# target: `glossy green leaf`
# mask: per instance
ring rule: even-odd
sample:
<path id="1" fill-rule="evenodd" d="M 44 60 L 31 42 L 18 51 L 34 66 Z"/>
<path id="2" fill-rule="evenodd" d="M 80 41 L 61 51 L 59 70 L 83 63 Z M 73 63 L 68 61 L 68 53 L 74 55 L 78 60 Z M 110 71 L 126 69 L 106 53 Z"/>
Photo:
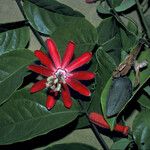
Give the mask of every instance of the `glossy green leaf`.
<path id="1" fill-rule="evenodd" d="M 28 74 L 26 67 L 28 65 L 32 62 L 35 58 L 32 52 L 28 50 L 15 50 L 17 51 L 12 51 L 8 53 L 6 53 L 0 56 L 0 104 L 4 103 L 12 94 L 22 83 L 23 82 L 23 78 Z"/>
<path id="2" fill-rule="evenodd" d="M 110 150 L 125 150 L 129 144 L 130 143 L 129 139 L 123 138 L 121 139 L 116 142 L 111 146 Z"/>
<path id="3" fill-rule="evenodd" d="M 116 117 L 114 117 L 108 118 L 106 115 L 106 109 L 107 99 L 109 91 L 109 89 L 112 83 L 112 78 L 110 78 L 104 88 L 101 94 L 101 103 L 102 109 L 105 119 L 109 125 L 111 130 L 113 130 L 114 127 L 116 122 Z"/>
<path id="4" fill-rule="evenodd" d="M 29 28 L 27 27 L 23 27 L 21 28 L 10 30 L 3 32 L 0 33 L 0 55 L 2 55 L 2 54 L 13 50 L 25 48 L 27 44 L 29 41 Z"/>
<path id="5" fill-rule="evenodd" d="M 149 135 L 150 131 L 150 111 L 148 110 L 144 110 L 138 114 L 135 119 L 133 123 L 133 136 L 135 141 L 138 146 L 138 149 L 143 150 L 149 149 L 150 147 L 150 133 Z"/>
<path id="6" fill-rule="evenodd" d="M 25 89 L 22 89 L 11 96 L 7 102 L 1 107 L 0 108 L 0 121 L 1 119 L 0 126 L 0 145 L 10 144 L 13 143 L 30 139 L 37 136 L 45 134 L 51 131 L 64 126 L 69 123 L 76 119 L 77 115 L 78 117 L 79 109 L 76 101 L 73 105 L 70 109 L 65 108 L 62 101 L 58 100 L 54 108 L 50 111 L 47 110 L 45 106 L 46 98 L 46 93 L 42 93 L 42 92 L 34 94 L 30 94 L 29 90 Z"/>
<path id="7" fill-rule="evenodd" d="M 53 12 L 53 10 L 46 9 L 32 3 L 26 0 L 25 0 L 23 4 L 23 6 L 26 16 L 29 21 L 30 24 L 38 31 L 45 34 L 50 35 L 57 30 L 57 27 L 63 27 L 65 25 L 69 24 L 73 21 L 74 22 L 78 21 L 84 17 L 79 17 L 67 16 L 59 13 Z"/>
<path id="8" fill-rule="evenodd" d="M 131 100 L 142 86 L 149 80 L 150 76 L 150 65 L 146 65 L 148 66 L 146 67 L 141 70 L 140 71 L 140 85 L 137 87 L 139 88 L 137 88 L 133 91 L 133 95 L 130 100 Z M 141 52 L 137 60 L 138 62 L 142 62 L 143 60 L 147 60 L 148 64 L 150 64 L 150 51 L 149 49 L 145 49 L 145 50 Z M 131 80 L 132 82 L 133 80 L 133 86 L 134 84 L 135 78 L 135 74 L 133 70 L 132 70 L 129 76 Z"/>
<path id="9" fill-rule="evenodd" d="M 107 84 L 106 84 L 109 79 L 111 76 L 113 70 L 116 66 L 115 62 L 114 61 L 106 52 L 101 49 L 98 49 L 96 54 L 98 66 L 97 70 L 98 68 L 97 74 L 98 72 L 98 78 L 95 79 L 98 79 L 97 86 L 96 84 L 97 89 L 94 97 L 93 98 L 92 102 L 91 103 L 91 110 L 92 112 L 94 107 L 95 111 L 100 111 L 100 107 L 98 110 L 98 105 L 101 105 L 102 110 L 105 118 L 110 125 L 113 125 L 114 123 L 114 121 L 110 121 L 112 120 L 106 118 L 106 109 L 105 108 L 106 104 L 106 99 L 108 98 L 103 96 L 104 91 L 104 89 L 106 93 L 107 88 L 108 90 Z"/>
<path id="10" fill-rule="evenodd" d="M 81 21 L 75 22 L 77 21 L 71 21 L 73 22 L 68 25 L 65 25 L 61 27 L 57 28 L 56 33 L 55 31 L 52 35 L 52 37 L 56 42 L 62 56 L 62 52 L 66 49 L 67 42 L 71 40 L 75 42 L 76 46 L 75 52 L 75 56 L 79 56 L 85 52 L 88 51 L 92 51 L 97 41 L 97 34 L 96 30 L 87 20 L 83 19 L 79 20 Z"/>
<path id="11" fill-rule="evenodd" d="M 116 21 L 114 17 L 110 17 L 108 18 L 103 20 L 100 24 L 97 29 L 98 35 L 98 42 L 100 45 L 103 44 L 113 38 L 119 31 L 119 29 Z M 110 32 L 107 32 L 108 31 Z"/>
<path id="12" fill-rule="evenodd" d="M 135 0 L 123 0 L 121 4 L 119 6 L 115 7 L 115 9 L 117 12 L 121 12 L 126 10 L 130 8 L 136 4 Z"/>
<path id="13" fill-rule="evenodd" d="M 55 0 L 41 0 L 43 1 L 39 0 L 27 0 L 35 4 L 40 7 L 45 9 L 49 11 L 51 11 L 55 13 L 61 14 L 69 16 L 84 17 L 80 12 L 74 10 L 70 7 L 59 2 Z"/>
<path id="14" fill-rule="evenodd" d="M 149 96 L 144 93 L 143 92 L 141 96 L 140 94 L 140 97 L 138 99 L 138 103 L 140 103 L 140 105 L 148 109 L 150 109 L 150 96 Z"/>
<path id="15" fill-rule="evenodd" d="M 69 149 L 74 150 L 97 150 L 97 149 L 91 146 L 85 144 L 79 143 L 71 143 L 67 144 L 57 144 L 52 146 L 45 149 L 43 150 L 61 150 L 59 149 L 64 150 L 71 150 Z"/>
<path id="16" fill-rule="evenodd" d="M 144 88 L 144 89 L 146 93 L 150 96 L 150 85 L 149 85 Z"/>
<path id="17" fill-rule="evenodd" d="M 128 23 L 127 26 L 123 26 L 126 28 L 120 28 L 120 35 L 122 43 L 122 50 L 129 52 L 131 48 L 132 49 L 136 45 L 139 39 L 138 38 L 138 27 L 133 21 L 128 19 Z"/>

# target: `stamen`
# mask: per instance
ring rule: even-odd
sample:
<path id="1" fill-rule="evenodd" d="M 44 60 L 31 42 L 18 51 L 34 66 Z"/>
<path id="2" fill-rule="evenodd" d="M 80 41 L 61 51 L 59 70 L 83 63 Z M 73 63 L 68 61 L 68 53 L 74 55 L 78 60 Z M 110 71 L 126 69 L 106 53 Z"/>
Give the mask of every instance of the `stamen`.
<path id="1" fill-rule="evenodd" d="M 61 84 L 59 83 L 58 82 L 57 86 L 54 91 L 60 91 L 61 87 Z"/>
<path id="2" fill-rule="evenodd" d="M 53 76 L 49 76 L 47 79 L 48 82 L 50 82 L 55 78 Z"/>
<path id="3" fill-rule="evenodd" d="M 59 83 L 57 82 L 59 81 L 57 77 L 54 81 L 54 84 Z"/>

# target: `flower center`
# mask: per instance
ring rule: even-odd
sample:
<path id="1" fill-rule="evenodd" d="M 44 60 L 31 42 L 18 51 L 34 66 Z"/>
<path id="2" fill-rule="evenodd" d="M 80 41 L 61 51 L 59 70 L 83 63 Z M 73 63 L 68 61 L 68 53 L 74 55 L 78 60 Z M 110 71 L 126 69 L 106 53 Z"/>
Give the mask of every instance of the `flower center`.
<path id="1" fill-rule="evenodd" d="M 47 78 L 46 87 L 52 89 L 54 92 L 62 90 L 61 89 L 61 85 L 62 83 L 66 83 L 65 80 L 65 79 L 67 76 L 67 72 L 66 71 L 62 69 L 58 69 L 54 74 L 55 75 L 50 76 Z"/>

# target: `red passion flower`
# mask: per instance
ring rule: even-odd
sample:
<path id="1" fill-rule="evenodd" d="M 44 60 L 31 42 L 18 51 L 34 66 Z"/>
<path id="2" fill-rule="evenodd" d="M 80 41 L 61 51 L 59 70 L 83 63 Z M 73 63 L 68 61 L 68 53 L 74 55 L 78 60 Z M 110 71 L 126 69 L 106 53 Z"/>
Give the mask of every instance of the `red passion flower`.
<path id="1" fill-rule="evenodd" d="M 75 43 L 71 41 L 70 40 L 68 44 L 62 60 L 58 51 L 57 47 L 55 43 L 52 39 L 47 39 L 46 42 L 48 49 L 50 57 L 50 58 L 42 51 L 41 50 L 37 50 L 34 52 L 35 56 L 39 59 L 42 65 L 37 65 L 33 64 L 28 66 L 28 69 L 41 75 L 47 78 L 41 80 L 37 82 L 31 87 L 30 92 L 32 93 L 37 92 L 45 88 L 49 89 L 48 90 L 48 96 L 46 101 L 46 105 L 47 109 L 51 109 L 55 104 L 57 95 L 61 92 L 62 99 L 65 107 L 69 109 L 72 105 L 72 102 L 68 85 L 74 90 L 81 94 L 85 96 L 90 96 L 91 94 L 88 88 L 79 81 L 77 80 L 90 80 L 94 78 L 95 74 L 91 72 L 87 71 L 76 71 L 74 70 L 82 66 L 86 63 L 90 61 L 92 57 L 92 53 L 90 52 L 86 52 L 84 53 L 79 57 L 72 61 L 71 61 L 73 56 L 75 47 Z"/>

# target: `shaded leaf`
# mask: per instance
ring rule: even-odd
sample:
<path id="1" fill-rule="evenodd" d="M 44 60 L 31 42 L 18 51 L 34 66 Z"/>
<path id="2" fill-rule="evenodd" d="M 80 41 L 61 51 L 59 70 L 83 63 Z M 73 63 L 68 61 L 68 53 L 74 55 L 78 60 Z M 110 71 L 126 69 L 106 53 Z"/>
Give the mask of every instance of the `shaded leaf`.
<path id="1" fill-rule="evenodd" d="M 117 12 L 121 12 L 126 10 L 130 8 L 136 4 L 135 0 L 123 0 L 121 4 L 119 6 L 115 7 L 115 9 Z"/>
<path id="2" fill-rule="evenodd" d="M 144 89 L 146 93 L 150 96 L 150 86 L 149 85 L 144 88 Z"/>
<path id="3" fill-rule="evenodd" d="M 14 92 L 15 92 L 18 87 L 22 84 L 23 80 L 23 79 L 28 73 L 26 67 L 28 65 L 32 62 L 35 58 L 32 52 L 28 50 L 15 50 L 17 51 L 12 51 L 8 53 L 6 53 L 0 56 L 0 104 L 4 103 L 9 97 Z"/>
<path id="4" fill-rule="evenodd" d="M 37 5 L 38 6 L 43 8 L 49 11 L 51 11 L 55 13 L 61 14 L 69 16 L 84 17 L 82 14 L 77 11 L 74 10 L 70 7 L 59 2 L 55 0 L 41 0 L 43 1 L 39 0 L 27 0 Z"/>
<path id="5" fill-rule="evenodd" d="M 74 41 L 76 45 L 75 56 L 79 56 L 83 53 L 87 51 L 92 51 L 97 41 L 97 35 L 96 30 L 87 20 L 83 19 L 79 20 L 81 21 L 75 22 L 77 21 L 71 21 L 73 22 L 68 25 L 65 25 L 61 27 L 57 28 L 56 33 L 55 31 L 52 35 L 52 37 L 56 42 L 58 47 L 62 55 L 62 51 L 64 51 L 66 47 L 66 45 L 70 40 Z"/>
<path id="6" fill-rule="evenodd" d="M 73 22 L 79 21 L 84 17 L 78 17 L 68 16 L 58 13 L 48 10 L 50 9 L 45 9 L 28 1 L 24 1 L 23 6 L 26 16 L 29 21 L 30 24 L 38 31 L 45 34 L 50 35 L 57 30 L 57 27 L 63 27 L 65 25 L 69 24 Z M 41 4 L 40 1 L 39 3 Z"/>
<path id="7" fill-rule="evenodd" d="M 130 143 L 129 139 L 124 138 L 122 139 L 121 139 L 116 142 L 112 145 L 110 149 L 113 150 L 125 150 L 129 144 Z"/>
<path id="8" fill-rule="evenodd" d="M 105 92 L 107 88 L 105 88 L 106 86 L 107 81 L 108 81 L 111 76 L 113 70 L 116 66 L 116 65 L 113 59 L 105 52 L 101 49 L 98 49 L 96 53 L 97 60 L 98 66 L 98 72 L 97 70 L 98 76 L 98 81 L 96 86 L 97 90 L 94 97 L 93 98 L 92 102 L 91 103 L 91 110 L 92 112 L 94 107 L 94 110 L 96 107 L 96 110 L 93 111 L 96 111 L 96 112 L 102 110 L 99 108 L 98 107 L 99 104 L 102 106 L 99 106 L 100 107 L 102 108 L 103 113 L 106 120 L 109 124 L 113 124 L 110 120 L 110 123 L 108 118 L 107 120 L 105 113 L 106 115 L 106 110 L 104 110 L 105 106 L 107 97 L 102 96 L 102 95 L 105 89 Z"/>
<path id="9" fill-rule="evenodd" d="M 135 141 L 138 146 L 138 149 L 143 150 L 149 149 L 150 147 L 150 133 L 149 135 L 150 131 L 150 111 L 148 110 L 144 110 L 138 114 L 135 119 L 133 123 L 133 136 Z"/>
<path id="10" fill-rule="evenodd" d="M 74 103 L 71 109 L 66 109 L 64 106 L 62 101 L 58 100 L 57 103 L 54 108 L 50 111 L 47 110 L 45 106 L 46 100 L 46 94 L 41 92 L 42 93 L 30 94 L 29 90 L 25 89 L 22 89 L 14 94 L 10 97 L 8 102 L 7 102 L 1 107 L 0 108 L 0 143 L 2 145 L 9 144 L 30 139 L 37 136 L 45 134 L 51 131 L 61 127 L 73 121 L 78 115 L 79 111 L 78 104 Z"/>
<path id="11" fill-rule="evenodd" d="M 61 150 L 59 149 L 64 150 L 71 150 L 69 149 L 76 150 L 97 150 L 97 149 L 91 146 L 85 144 L 79 143 L 72 143 L 68 144 L 57 144 L 52 146 L 45 149 L 43 150 Z"/>
<path id="12" fill-rule="evenodd" d="M 101 46 L 101 44 L 105 44 L 105 42 L 106 42 L 113 38 L 119 31 L 119 29 L 116 21 L 114 17 L 110 17 L 108 18 L 103 20 L 100 24 L 97 29 L 98 35 L 98 42 Z M 106 33 L 107 31 L 107 35 Z"/>
<path id="13" fill-rule="evenodd" d="M 1 55 L 6 52 L 12 51 L 13 50 L 25 48 L 27 44 L 29 41 L 29 28 L 27 27 L 23 27 L 21 28 L 10 30 L 3 32 L 0 33 L 0 55 Z"/>
<path id="14" fill-rule="evenodd" d="M 148 109 L 150 109 L 150 96 L 146 95 L 143 93 L 142 93 L 138 99 L 138 103 L 141 103 L 139 104 Z"/>

